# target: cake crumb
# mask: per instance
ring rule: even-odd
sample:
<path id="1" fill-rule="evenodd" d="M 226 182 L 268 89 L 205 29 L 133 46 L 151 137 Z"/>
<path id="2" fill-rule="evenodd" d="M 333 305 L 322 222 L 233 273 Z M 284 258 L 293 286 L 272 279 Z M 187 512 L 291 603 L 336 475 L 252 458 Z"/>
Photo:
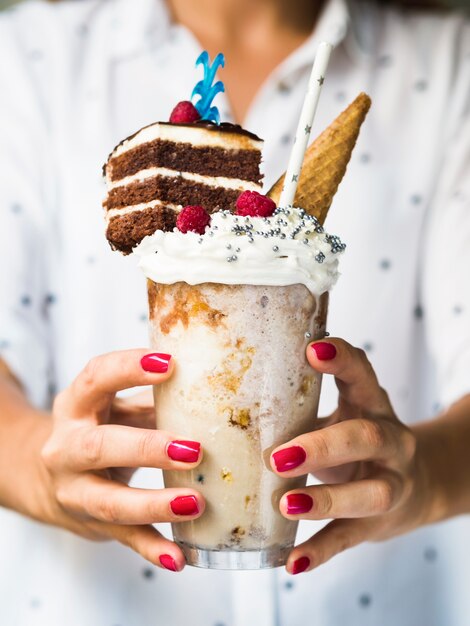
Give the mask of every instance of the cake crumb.
<path id="1" fill-rule="evenodd" d="M 231 533 L 231 537 L 232 543 L 239 544 L 246 533 L 246 531 L 241 526 L 237 526 L 232 529 Z"/>
<path id="2" fill-rule="evenodd" d="M 232 473 L 229 469 L 224 467 L 223 469 L 222 467 L 221 474 L 222 480 L 229 483 L 233 482 L 233 478 Z"/>
<path id="3" fill-rule="evenodd" d="M 249 409 L 243 409 L 237 410 L 229 409 L 229 425 L 241 428 L 243 430 L 247 430 L 251 423 L 251 415 Z"/>

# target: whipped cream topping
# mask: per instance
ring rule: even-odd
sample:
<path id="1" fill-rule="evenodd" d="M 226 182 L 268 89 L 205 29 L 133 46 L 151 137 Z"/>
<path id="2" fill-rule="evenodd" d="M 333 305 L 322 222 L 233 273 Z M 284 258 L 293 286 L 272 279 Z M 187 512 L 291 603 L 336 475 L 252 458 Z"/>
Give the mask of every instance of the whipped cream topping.
<path id="1" fill-rule="evenodd" d="M 182 281 L 192 285 L 207 282 L 227 284 L 242 284 L 282 286 L 303 283 L 316 297 L 332 288 L 338 277 L 338 255 L 346 248 L 338 237 L 327 234 L 317 220 L 299 208 L 277 208 L 271 217 L 241 217 L 224 210 L 212 214 L 210 224 L 203 235 L 190 232 L 184 234 L 175 228 L 172 232 L 157 231 L 144 239 L 132 252 L 139 258 L 139 265 L 147 277 L 157 283 L 170 284 Z"/>

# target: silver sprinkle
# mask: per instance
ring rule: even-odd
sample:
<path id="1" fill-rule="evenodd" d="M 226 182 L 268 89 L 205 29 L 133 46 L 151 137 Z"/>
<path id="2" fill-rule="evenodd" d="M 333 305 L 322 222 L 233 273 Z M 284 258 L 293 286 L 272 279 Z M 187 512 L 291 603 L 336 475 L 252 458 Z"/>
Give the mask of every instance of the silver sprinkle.
<path id="1" fill-rule="evenodd" d="M 303 242 L 305 245 L 308 245 L 309 242 L 308 239 L 304 239 Z"/>
<path id="2" fill-rule="evenodd" d="M 311 339 L 312 335 L 310 332 L 306 332 L 305 335 L 304 335 L 306 339 Z"/>
<path id="3" fill-rule="evenodd" d="M 230 250 L 232 246 L 231 245 L 230 243 L 226 245 L 226 248 Z"/>
<path id="4" fill-rule="evenodd" d="M 276 245 L 275 246 L 274 245 L 272 249 L 274 252 L 278 252 L 279 251 L 279 247 Z"/>
<path id="5" fill-rule="evenodd" d="M 241 250 L 240 248 L 236 248 L 235 252 L 239 253 Z"/>

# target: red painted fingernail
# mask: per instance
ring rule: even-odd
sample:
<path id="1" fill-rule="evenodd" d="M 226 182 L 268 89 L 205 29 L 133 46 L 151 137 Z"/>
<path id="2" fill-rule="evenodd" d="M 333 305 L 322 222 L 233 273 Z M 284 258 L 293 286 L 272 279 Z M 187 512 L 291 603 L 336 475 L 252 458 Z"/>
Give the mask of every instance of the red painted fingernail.
<path id="1" fill-rule="evenodd" d="M 168 445 L 167 452 L 168 456 L 173 460 L 182 462 L 193 463 L 197 461 L 199 457 L 201 445 L 197 442 L 191 441 L 175 440 Z"/>
<path id="2" fill-rule="evenodd" d="M 198 513 L 199 509 L 198 503 L 196 497 L 191 495 L 192 496 L 181 496 L 174 499 L 170 502 L 170 506 L 173 513 L 177 515 L 194 515 Z"/>
<path id="3" fill-rule="evenodd" d="M 293 446 L 281 450 L 273 454 L 273 458 L 276 469 L 280 472 L 283 472 L 291 470 L 302 464 L 306 459 L 306 452 L 301 446 Z"/>
<path id="4" fill-rule="evenodd" d="M 159 560 L 161 564 L 165 569 L 177 572 L 177 568 L 176 563 L 172 556 L 167 554 L 164 554 L 159 557 Z"/>
<path id="5" fill-rule="evenodd" d="M 337 352 L 336 348 L 333 344 L 326 342 L 318 342 L 311 345 L 315 353 L 317 358 L 322 361 L 331 360 L 335 357 Z"/>
<path id="6" fill-rule="evenodd" d="M 166 373 L 169 367 L 169 363 L 171 359 L 171 355 L 162 353 L 152 353 L 144 356 L 141 360 L 141 365 L 144 370 L 148 372 L 155 373 Z"/>
<path id="7" fill-rule="evenodd" d="M 312 509 L 313 505 L 313 499 L 309 495 L 301 493 L 295 494 L 290 494 L 286 496 L 287 504 L 287 513 L 292 515 L 303 514 L 308 512 Z"/>
<path id="8" fill-rule="evenodd" d="M 292 574 L 298 574 L 304 572 L 310 565 L 310 560 L 308 557 L 304 556 L 305 557 L 301 557 L 295 561 L 294 562 L 292 568 Z"/>

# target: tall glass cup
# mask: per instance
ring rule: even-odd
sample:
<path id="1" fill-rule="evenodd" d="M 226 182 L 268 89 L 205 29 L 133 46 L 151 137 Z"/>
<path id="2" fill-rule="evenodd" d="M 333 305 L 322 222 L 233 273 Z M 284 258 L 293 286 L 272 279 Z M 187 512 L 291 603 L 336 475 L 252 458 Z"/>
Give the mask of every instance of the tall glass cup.
<path id="1" fill-rule="evenodd" d="M 308 364 L 305 353 L 307 342 L 324 336 L 328 298 L 327 292 L 316 299 L 304 285 L 274 286 L 230 285 L 207 283 L 192 286 L 182 282 L 169 285 L 157 284 L 148 280 L 151 343 L 153 348 L 172 354 L 176 363 L 175 372 L 169 381 L 155 388 L 157 427 L 200 442 L 204 451 L 203 462 L 193 471 L 164 471 L 164 479 L 166 487 L 190 487 L 199 490 L 206 500 L 206 510 L 198 520 L 173 524 L 173 535 L 191 565 L 216 569 L 254 569 L 274 567 L 284 564 L 295 540 L 297 523 L 286 519 L 279 513 L 279 500 L 286 491 L 304 486 L 307 477 L 288 479 L 276 476 L 270 469 L 269 456 L 274 447 L 312 429 L 317 412 L 321 378 Z"/>

